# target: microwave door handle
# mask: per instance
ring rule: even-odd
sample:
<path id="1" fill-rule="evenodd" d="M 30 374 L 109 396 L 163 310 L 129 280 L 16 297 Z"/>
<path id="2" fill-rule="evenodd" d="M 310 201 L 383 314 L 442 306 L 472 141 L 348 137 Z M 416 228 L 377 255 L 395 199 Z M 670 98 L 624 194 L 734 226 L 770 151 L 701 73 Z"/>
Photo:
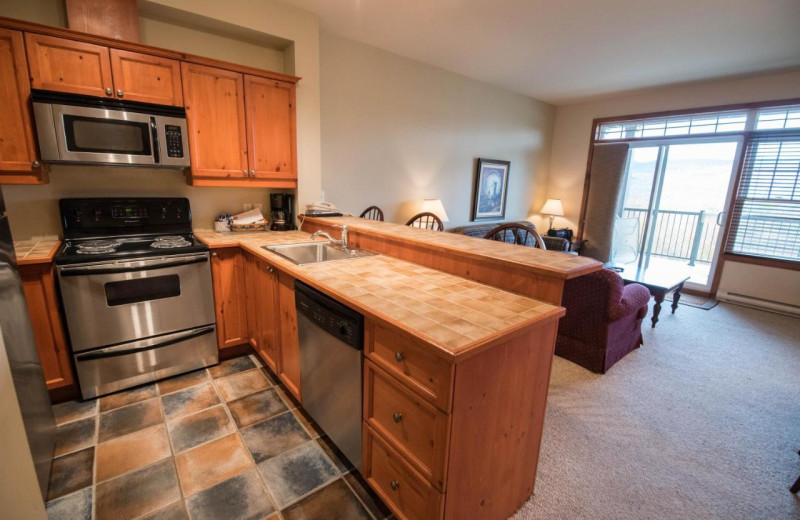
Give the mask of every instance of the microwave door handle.
<path id="1" fill-rule="evenodd" d="M 215 330 L 215 325 L 209 325 L 178 333 L 173 334 L 163 337 L 119 346 L 103 348 L 98 350 L 76 355 L 76 361 L 86 361 L 133 354 L 168 346 L 194 338 L 208 334 Z"/>
<path id="2" fill-rule="evenodd" d="M 150 124 L 152 139 L 152 147 L 154 162 L 156 164 L 160 164 L 160 149 L 158 133 L 158 129 L 155 117 L 150 117 Z"/>
<path id="3" fill-rule="evenodd" d="M 177 260 L 163 260 L 140 266 L 116 267 L 93 266 L 63 267 L 60 272 L 60 276 L 76 276 L 99 275 L 125 273 L 135 272 L 181 266 L 199 263 L 208 262 L 208 257 L 204 255 L 199 257 Z"/>

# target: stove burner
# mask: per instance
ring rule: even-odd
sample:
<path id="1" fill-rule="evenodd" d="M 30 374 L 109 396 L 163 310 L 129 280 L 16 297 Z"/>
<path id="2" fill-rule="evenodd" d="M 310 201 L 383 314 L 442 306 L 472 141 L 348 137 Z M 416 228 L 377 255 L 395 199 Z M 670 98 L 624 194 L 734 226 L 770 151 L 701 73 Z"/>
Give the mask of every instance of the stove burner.
<path id="1" fill-rule="evenodd" d="M 117 247 L 122 243 L 117 240 L 91 240 L 89 241 L 82 242 L 76 245 L 76 252 L 79 254 L 98 254 L 111 253 L 115 252 Z"/>
<path id="2" fill-rule="evenodd" d="M 151 243 L 150 247 L 155 248 L 163 249 L 167 249 L 183 247 L 189 246 L 192 244 L 182 236 L 172 235 L 162 236 L 158 237 Z"/>

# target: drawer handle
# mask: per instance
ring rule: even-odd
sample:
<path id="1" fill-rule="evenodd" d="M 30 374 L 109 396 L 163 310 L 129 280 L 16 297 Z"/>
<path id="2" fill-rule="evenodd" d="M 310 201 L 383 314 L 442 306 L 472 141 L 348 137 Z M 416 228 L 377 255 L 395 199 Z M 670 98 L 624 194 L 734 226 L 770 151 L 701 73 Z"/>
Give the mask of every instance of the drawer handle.
<path id="1" fill-rule="evenodd" d="M 394 490 L 396 491 L 399 487 L 399 482 L 396 480 L 394 480 L 390 482 L 390 487 Z"/>
<path id="2" fill-rule="evenodd" d="M 398 362 L 402 362 L 405 358 L 405 356 L 400 352 L 396 352 L 394 356 L 395 360 Z"/>
<path id="3" fill-rule="evenodd" d="M 395 423 L 399 423 L 402 421 L 403 417 L 404 416 L 400 413 L 394 413 L 393 415 L 393 419 Z"/>

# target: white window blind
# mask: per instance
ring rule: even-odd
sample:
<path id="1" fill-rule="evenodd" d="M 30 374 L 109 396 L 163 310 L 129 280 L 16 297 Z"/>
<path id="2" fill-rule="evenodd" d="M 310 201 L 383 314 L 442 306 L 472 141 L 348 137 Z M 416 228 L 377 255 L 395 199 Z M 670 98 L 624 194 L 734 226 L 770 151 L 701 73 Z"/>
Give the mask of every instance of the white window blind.
<path id="1" fill-rule="evenodd" d="M 747 140 L 741 177 L 733 208 L 732 224 L 726 245 L 727 253 L 795 261 L 800 261 L 800 132 L 780 135 L 756 135 Z"/>

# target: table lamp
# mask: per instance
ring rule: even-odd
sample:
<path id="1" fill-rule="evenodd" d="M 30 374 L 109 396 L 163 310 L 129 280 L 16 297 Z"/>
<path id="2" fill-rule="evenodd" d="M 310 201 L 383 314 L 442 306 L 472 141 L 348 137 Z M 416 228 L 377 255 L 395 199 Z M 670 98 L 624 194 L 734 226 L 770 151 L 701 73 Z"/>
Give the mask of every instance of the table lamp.
<path id="1" fill-rule="evenodd" d="M 564 212 L 562 203 L 561 199 L 547 199 L 546 204 L 542 207 L 541 212 L 542 214 L 549 215 L 549 229 L 553 229 L 553 222 L 555 216 L 564 216 Z"/>
<path id="2" fill-rule="evenodd" d="M 446 212 L 440 199 L 424 199 L 422 207 L 422 212 L 427 212 L 432 213 L 438 217 L 439 217 L 442 222 L 448 222 L 449 220 Z"/>

